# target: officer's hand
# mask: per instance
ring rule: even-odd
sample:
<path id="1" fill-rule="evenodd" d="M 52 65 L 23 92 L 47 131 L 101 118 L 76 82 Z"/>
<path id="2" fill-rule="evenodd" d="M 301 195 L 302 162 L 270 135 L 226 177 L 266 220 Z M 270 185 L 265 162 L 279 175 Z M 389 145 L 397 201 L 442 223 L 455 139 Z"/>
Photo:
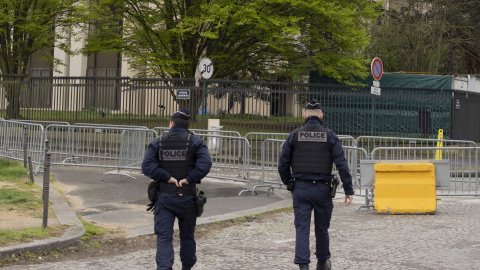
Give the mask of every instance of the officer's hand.
<path id="1" fill-rule="evenodd" d="M 182 187 L 182 185 L 186 184 L 187 186 L 189 184 L 187 180 L 185 179 L 180 180 L 178 183 L 180 184 L 177 186 Z"/>
<path id="2" fill-rule="evenodd" d="M 155 203 L 151 202 L 151 203 L 147 205 L 149 207 L 145 210 L 147 211 L 151 211 L 152 213 L 155 209 Z"/>
<path id="3" fill-rule="evenodd" d="M 168 180 L 168 183 L 175 184 L 178 188 L 179 186 L 178 180 L 172 177 Z"/>
<path id="4" fill-rule="evenodd" d="M 353 195 L 345 195 L 345 205 L 348 206 L 352 203 L 353 199 Z"/>

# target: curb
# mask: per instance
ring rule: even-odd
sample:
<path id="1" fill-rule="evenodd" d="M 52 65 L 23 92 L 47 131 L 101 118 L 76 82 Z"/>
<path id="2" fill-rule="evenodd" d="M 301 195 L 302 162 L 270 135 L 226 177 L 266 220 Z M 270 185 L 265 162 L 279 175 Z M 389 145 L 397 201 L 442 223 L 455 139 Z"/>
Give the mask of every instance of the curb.
<path id="1" fill-rule="evenodd" d="M 259 214 L 277 210 L 292 206 L 292 201 L 283 199 L 283 200 L 264 206 L 260 206 L 252 209 L 242 210 L 226 214 L 210 216 L 206 217 L 201 217 L 197 218 L 196 226 L 211 223 L 224 221 L 246 216 Z M 134 235 L 126 238 L 131 238 L 143 235 L 154 235 L 154 229 L 152 225 L 147 227 L 142 227 L 127 231 L 129 233 Z M 178 222 L 174 222 L 174 230 L 178 230 Z"/>
<path id="2" fill-rule="evenodd" d="M 85 229 L 83 225 L 71 208 L 57 189 L 50 188 L 49 198 L 52 203 L 52 207 L 55 214 L 61 225 L 65 225 L 69 226 L 61 237 L 54 237 L 35 241 L 14 246 L 0 247 L 0 259 L 13 258 L 26 252 L 49 251 L 59 248 L 62 248 L 70 246 L 85 235 Z M 42 187 L 43 183 L 43 177 L 36 176 L 35 178 L 36 184 Z"/>

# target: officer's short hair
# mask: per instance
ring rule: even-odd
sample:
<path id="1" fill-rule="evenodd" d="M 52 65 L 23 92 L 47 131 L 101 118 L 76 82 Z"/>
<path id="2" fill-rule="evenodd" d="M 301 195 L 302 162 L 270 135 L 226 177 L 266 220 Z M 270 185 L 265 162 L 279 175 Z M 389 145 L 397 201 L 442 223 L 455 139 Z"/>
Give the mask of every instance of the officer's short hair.
<path id="1" fill-rule="evenodd" d="M 174 124 L 174 126 L 178 126 L 188 128 L 189 126 L 189 121 L 181 118 L 172 118 L 171 120 Z"/>
<path id="2" fill-rule="evenodd" d="M 305 113 L 307 117 L 311 116 L 315 116 L 320 117 L 322 113 L 322 110 L 320 109 L 309 109 L 305 110 Z"/>

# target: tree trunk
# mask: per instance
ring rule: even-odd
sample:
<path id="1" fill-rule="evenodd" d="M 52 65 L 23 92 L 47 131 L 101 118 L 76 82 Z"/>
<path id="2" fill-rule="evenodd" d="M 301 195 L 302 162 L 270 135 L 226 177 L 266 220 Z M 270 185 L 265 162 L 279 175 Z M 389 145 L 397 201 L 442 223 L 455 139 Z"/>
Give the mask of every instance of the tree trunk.
<path id="1" fill-rule="evenodd" d="M 451 70 L 451 74 L 456 75 L 458 70 L 457 51 L 458 50 L 457 46 L 457 32 L 456 17 L 454 17 L 458 14 L 450 14 L 450 48 Z M 450 0 L 450 7 L 449 7 L 451 11 L 455 11 L 457 7 L 457 1 L 455 0 Z"/>
<path id="2" fill-rule="evenodd" d="M 3 85 L 5 92 L 5 97 L 8 103 L 6 110 L 6 119 L 21 119 L 20 110 L 20 104 L 21 82 L 21 77 L 3 77 Z"/>

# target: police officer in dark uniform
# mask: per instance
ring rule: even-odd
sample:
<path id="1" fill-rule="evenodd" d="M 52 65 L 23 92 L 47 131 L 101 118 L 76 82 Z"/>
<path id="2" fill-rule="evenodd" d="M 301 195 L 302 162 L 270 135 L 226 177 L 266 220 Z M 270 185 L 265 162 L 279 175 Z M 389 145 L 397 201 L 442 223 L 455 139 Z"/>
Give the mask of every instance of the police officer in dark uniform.
<path id="1" fill-rule="evenodd" d="M 331 269 L 328 228 L 329 228 L 333 206 L 331 192 L 332 168 L 334 162 L 339 172 L 345 192 L 345 205 L 350 205 L 353 199 L 352 180 L 340 141 L 334 132 L 324 127 L 322 123 L 323 115 L 320 104 L 313 98 L 305 107 L 305 125 L 293 131 L 288 137 L 283 147 L 281 156 L 279 161 L 278 170 L 282 181 L 292 193 L 295 220 L 296 236 L 295 256 L 294 263 L 299 265 L 300 269 L 305 270 L 309 269 L 310 258 L 309 239 L 310 234 L 311 212 L 314 211 L 314 217 L 316 244 L 317 270 Z"/>
<path id="2" fill-rule="evenodd" d="M 189 109 L 182 108 L 172 115 L 169 132 L 154 140 L 149 145 L 142 164 L 142 173 L 158 183 L 159 190 L 154 210 L 154 228 L 157 235 L 157 251 L 156 256 L 157 270 L 164 270 L 171 269 L 174 262 L 173 237 L 173 230 L 175 218 L 177 218 L 180 232 L 180 255 L 183 270 L 191 269 L 196 262 L 196 243 L 194 237 L 197 216 L 196 211 L 196 186 L 208 173 L 212 165 L 211 158 L 207 147 L 203 140 L 188 131 L 190 115 Z"/>

